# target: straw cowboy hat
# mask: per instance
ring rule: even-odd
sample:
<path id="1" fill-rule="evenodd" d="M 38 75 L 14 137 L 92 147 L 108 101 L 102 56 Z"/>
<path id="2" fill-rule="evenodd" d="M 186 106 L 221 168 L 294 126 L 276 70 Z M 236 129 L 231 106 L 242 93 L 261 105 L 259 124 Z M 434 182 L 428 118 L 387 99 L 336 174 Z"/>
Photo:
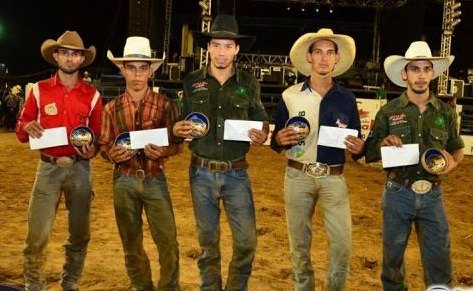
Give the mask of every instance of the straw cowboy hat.
<path id="1" fill-rule="evenodd" d="M 312 66 L 307 60 L 307 55 L 312 44 L 317 40 L 324 39 L 334 42 L 337 46 L 340 57 L 339 61 L 335 64 L 332 75 L 335 77 L 340 75 L 347 71 L 352 65 L 354 61 L 356 52 L 356 46 L 354 40 L 350 36 L 338 34 L 334 34 L 332 30 L 327 28 L 321 28 L 315 33 L 307 33 L 298 38 L 293 45 L 290 52 L 290 59 L 295 68 L 302 74 L 306 76 L 309 76 L 311 72 Z"/>
<path id="2" fill-rule="evenodd" d="M 81 65 L 81 67 L 85 67 L 89 65 L 94 61 L 96 54 L 96 49 L 93 45 L 88 48 L 85 48 L 82 39 L 76 31 L 65 31 L 57 40 L 49 39 L 45 40 L 41 46 L 41 53 L 44 59 L 54 65 L 58 65 L 53 56 L 53 53 L 59 48 L 63 48 L 83 51 L 85 57 L 84 61 Z"/>
<path id="3" fill-rule="evenodd" d="M 416 41 L 411 43 L 404 56 L 394 55 L 387 57 L 384 62 L 384 66 L 386 74 L 391 81 L 398 86 L 403 87 L 407 87 L 406 81 L 402 79 L 401 71 L 404 70 L 407 64 L 413 61 L 423 60 L 427 60 L 431 62 L 433 66 L 434 71 L 434 75 L 433 79 L 439 76 L 442 72 L 446 71 L 453 61 L 455 56 L 437 57 L 433 57 L 429 46 L 426 42 L 422 41 Z"/>
<path id="4" fill-rule="evenodd" d="M 132 36 L 127 38 L 123 53 L 123 57 L 117 57 L 115 58 L 110 50 L 107 51 L 107 58 L 115 64 L 119 69 L 123 68 L 123 62 L 149 62 L 152 72 L 156 71 L 159 67 L 164 61 L 165 56 L 163 54 L 163 58 L 152 58 L 150 43 L 148 38 L 139 36 Z"/>
<path id="5" fill-rule="evenodd" d="M 231 39 L 236 41 L 239 45 L 242 50 L 249 49 L 255 40 L 255 36 L 244 35 L 240 35 L 239 32 L 238 25 L 235 18 L 231 15 L 221 14 L 222 15 L 217 15 L 211 26 L 210 31 L 211 32 L 192 31 L 192 34 L 196 43 L 200 47 L 206 47 L 211 39 Z"/>

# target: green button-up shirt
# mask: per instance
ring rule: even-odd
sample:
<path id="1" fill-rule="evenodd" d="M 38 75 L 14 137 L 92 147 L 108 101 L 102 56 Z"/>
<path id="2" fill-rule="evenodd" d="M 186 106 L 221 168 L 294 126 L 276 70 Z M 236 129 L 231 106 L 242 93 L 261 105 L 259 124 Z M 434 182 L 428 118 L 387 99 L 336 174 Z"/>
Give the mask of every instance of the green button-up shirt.
<path id="1" fill-rule="evenodd" d="M 184 88 L 183 107 L 181 119 L 184 119 L 186 115 L 192 112 L 200 112 L 206 115 L 209 119 L 209 131 L 204 137 L 193 139 L 190 143 L 189 147 L 193 153 L 201 157 L 218 160 L 236 160 L 245 156 L 249 149 L 249 142 L 224 140 L 224 123 L 226 119 L 248 120 L 261 121 L 268 121 L 268 117 L 260 98 L 260 86 L 255 77 L 246 72 L 238 70 L 222 85 L 212 76 L 208 72 L 206 68 L 190 73 L 185 79 L 183 83 Z"/>
<path id="2" fill-rule="evenodd" d="M 441 149 L 445 149 L 450 152 L 457 149 L 465 147 L 463 141 L 459 133 L 457 119 L 457 114 L 452 106 L 438 99 L 431 93 L 425 112 L 421 113 L 416 105 L 408 100 L 406 93 L 405 91 L 401 96 L 389 102 L 380 109 L 376 116 L 374 126 L 369 136 L 366 141 L 366 162 L 374 162 L 381 159 L 380 146 L 381 141 L 388 135 L 393 134 L 401 138 L 403 144 L 419 143 L 419 150 L 421 155 L 427 149 L 433 147 Z M 415 165 L 391 168 L 387 169 L 389 172 L 393 172 L 396 176 L 408 179 L 427 179 L 431 181 L 439 180 L 438 176 L 426 172 L 420 162 Z"/>

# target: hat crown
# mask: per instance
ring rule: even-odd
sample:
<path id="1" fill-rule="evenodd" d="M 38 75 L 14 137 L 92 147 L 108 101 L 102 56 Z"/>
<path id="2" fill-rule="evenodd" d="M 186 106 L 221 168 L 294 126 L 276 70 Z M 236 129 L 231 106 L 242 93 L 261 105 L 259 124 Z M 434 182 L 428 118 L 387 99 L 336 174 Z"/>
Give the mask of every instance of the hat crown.
<path id="1" fill-rule="evenodd" d="M 422 41 L 416 41 L 411 43 L 405 54 L 405 58 L 408 59 L 423 58 L 432 58 L 432 54 L 429 46 L 426 42 Z"/>
<path id="2" fill-rule="evenodd" d="M 136 57 L 151 58 L 151 49 L 149 39 L 145 37 L 136 36 L 132 36 L 127 38 L 123 54 L 124 57 Z"/>
<path id="3" fill-rule="evenodd" d="M 211 26 L 210 31 L 212 33 L 217 33 L 215 32 L 222 33 L 235 34 L 236 36 L 239 32 L 238 27 L 238 25 L 234 17 L 230 15 L 222 14 L 217 16 Z"/>
<path id="4" fill-rule="evenodd" d="M 65 31 L 57 40 L 58 45 L 62 47 L 75 47 L 81 49 L 85 49 L 84 46 L 82 39 L 76 31 Z"/>

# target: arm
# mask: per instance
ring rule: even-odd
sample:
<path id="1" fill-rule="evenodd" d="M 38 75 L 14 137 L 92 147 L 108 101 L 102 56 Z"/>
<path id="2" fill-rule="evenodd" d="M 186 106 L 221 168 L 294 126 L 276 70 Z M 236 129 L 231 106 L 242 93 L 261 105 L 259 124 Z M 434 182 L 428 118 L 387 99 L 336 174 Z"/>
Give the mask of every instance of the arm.
<path id="1" fill-rule="evenodd" d="M 38 105 L 36 102 L 36 99 L 34 95 L 33 90 L 31 90 L 26 100 L 22 111 L 20 115 L 17 123 L 16 132 L 17 137 L 20 142 L 24 143 L 28 142 L 30 133 L 34 137 L 41 137 L 43 129 L 37 120 L 39 112 Z"/>
<path id="2" fill-rule="evenodd" d="M 285 150 L 298 143 L 299 135 L 291 128 L 285 127 L 285 122 L 289 119 L 289 115 L 288 110 L 284 101 L 282 97 L 278 104 L 276 116 L 275 128 L 273 132 L 270 145 L 273 150 L 279 153 Z"/>

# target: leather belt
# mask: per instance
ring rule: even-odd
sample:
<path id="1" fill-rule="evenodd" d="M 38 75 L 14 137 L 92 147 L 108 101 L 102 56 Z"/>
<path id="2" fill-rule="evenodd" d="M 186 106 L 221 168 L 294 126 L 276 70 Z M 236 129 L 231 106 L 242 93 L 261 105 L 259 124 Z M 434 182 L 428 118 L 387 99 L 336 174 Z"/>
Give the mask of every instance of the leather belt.
<path id="1" fill-rule="evenodd" d="M 441 184 L 440 180 L 435 181 L 431 181 L 424 179 L 409 179 L 404 177 L 396 176 L 395 174 L 391 173 L 388 176 L 389 181 L 392 181 L 396 183 L 406 187 L 411 188 L 411 190 L 417 194 L 425 194 L 429 192 L 433 187 L 437 187 Z"/>
<path id="2" fill-rule="evenodd" d="M 191 164 L 195 166 L 208 169 L 209 171 L 220 172 L 227 172 L 233 170 L 244 169 L 248 168 L 248 164 L 245 158 L 241 158 L 236 160 L 230 161 L 222 161 L 218 160 L 206 159 L 192 154 L 191 160 Z"/>
<path id="3" fill-rule="evenodd" d="M 126 165 L 116 165 L 115 170 L 121 174 L 119 175 L 126 176 L 130 176 L 135 177 L 139 179 L 145 179 L 146 177 L 150 177 L 155 176 L 158 174 L 163 173 L 163 169 L 161 165 L 157 166 L 153 166 L 152 168 L 148 170 L 140 169 L 132 169 L 134 168 Z"/>
<path id="4" fill-rule="evenodd" d="M 45 162 L 49 163 L 62 167 L 67 167 L 71 166 L 74 163 L 83 160 L 80 156 L 77 155 L 67 156 L 56 157 L 47 155 L 42 153 L 40 153 L 40 159 Z"/>
<path id="5" fill-rule="evenodd" d="M 287 166 L 304 172 L 308 175 L 315 178 L 319 178 L 331 175 L 340 175 L 343 173 L 344 165 L 337 165 L 333 166 L 317 162 L 315 163 L 303 163 L 293 160 L 289 159 Z"/>

